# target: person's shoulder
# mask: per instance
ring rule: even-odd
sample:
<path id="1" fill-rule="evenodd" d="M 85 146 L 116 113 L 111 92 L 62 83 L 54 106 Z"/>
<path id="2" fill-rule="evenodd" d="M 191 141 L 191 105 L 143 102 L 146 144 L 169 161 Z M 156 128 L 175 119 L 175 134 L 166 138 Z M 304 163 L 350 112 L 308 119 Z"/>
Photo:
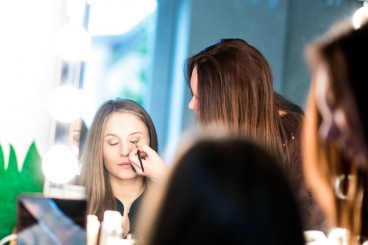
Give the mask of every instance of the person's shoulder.
<path id="1" fill-rule="evenodd" d="M 283 125 L 285 126 L 292 127 L 296 129 L 296 128 L 300 128 L 302 124 L 304 115 L 297 115 L 294 113 L 286 113 L 282 115 L 281 116 L 281 120 Z"/>
<path id="2" fill-rule="evenodd" d="M 300 134 L 302 128 L 303 118 L 305 116 L 297 114 L 299 115 L 297 115 L 293 113 L 286 113 L 281 116 L 281 119 L 282 123 L 285 133 L 287 134 L 287 138 L 292 139 Z"/>

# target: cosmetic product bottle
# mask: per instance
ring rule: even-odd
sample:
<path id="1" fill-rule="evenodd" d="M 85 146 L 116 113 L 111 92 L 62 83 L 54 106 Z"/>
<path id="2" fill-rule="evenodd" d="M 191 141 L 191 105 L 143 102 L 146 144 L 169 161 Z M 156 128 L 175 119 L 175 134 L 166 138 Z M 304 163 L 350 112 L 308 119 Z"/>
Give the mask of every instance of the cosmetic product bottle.
<path id="1" fill-rule="evenodd" d="M 86 236 L 87 245 L 98 245 L 98 238 L 100 227 L 100 223 L 97 216 L 89 214 L 88 216 L 87 214 L 87 238 Z"/>
<path id="2" fill-rule="evenodd" d="M 120 213 L 121 212 L 116 211 L 108 210 L 106 211 L 105 211 L 103 220 L 101 224 L 100 237 L 99 245 L 110 245 L 117 244 L 123 237 L 122 217 Z"/>

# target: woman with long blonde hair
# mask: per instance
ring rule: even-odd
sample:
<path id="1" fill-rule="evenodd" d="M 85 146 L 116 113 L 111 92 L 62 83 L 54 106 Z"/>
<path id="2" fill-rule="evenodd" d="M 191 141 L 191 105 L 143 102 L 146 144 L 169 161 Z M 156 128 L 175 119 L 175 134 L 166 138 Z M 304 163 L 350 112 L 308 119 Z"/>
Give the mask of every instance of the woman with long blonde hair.
<path id="1" fill-rule="evenodd" d="M 160 180 L 164 178 L 167 171 L 167 167 L 157 155 L 150 154 L 157 157 L 153 163 L 148 165 L 146 161 L 149 156 L 143 152 L 156 152 L 158 149 L 158 144 L 156 130 L 152 121 L 149 115 L 144 108 L 134 101 L 126 99 L 116 99 L 107 101 L 101 105 L 96 113 L 90 128 L 89 128 L 81 159 L 82 165 L 80 176 L 78 180 L 79 184 L 85 186 L 88 199 L 88 214 L 94 214 L 102 221 L 105 210 L 116 210 L 120 211 L 123 217 L 124 236 L 126 237 L 128 233 L 134 233 L 135 223 L 135 219 L 143 196 L 152 180 Z M 143 161 L 141 166 L 139 160 Z M 138 154 L 142 158 L 138 159 Z"/>

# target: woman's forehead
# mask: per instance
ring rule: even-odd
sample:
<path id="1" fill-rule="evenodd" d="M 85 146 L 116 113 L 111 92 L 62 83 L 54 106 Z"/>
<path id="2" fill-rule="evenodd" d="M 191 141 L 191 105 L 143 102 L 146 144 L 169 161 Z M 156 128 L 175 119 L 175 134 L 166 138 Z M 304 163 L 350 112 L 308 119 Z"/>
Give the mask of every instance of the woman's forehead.
<path id="1" fill-rule="evenodd" d="M 120 129 L 127 129 L 125 130 L 138 129 L 147 128 L 143 121 L 139 116 L 134 113 L 123 111 L 113 111 L 106 120 L 105 125 L 105 130 L 115 129 L 119 128 Z"/>

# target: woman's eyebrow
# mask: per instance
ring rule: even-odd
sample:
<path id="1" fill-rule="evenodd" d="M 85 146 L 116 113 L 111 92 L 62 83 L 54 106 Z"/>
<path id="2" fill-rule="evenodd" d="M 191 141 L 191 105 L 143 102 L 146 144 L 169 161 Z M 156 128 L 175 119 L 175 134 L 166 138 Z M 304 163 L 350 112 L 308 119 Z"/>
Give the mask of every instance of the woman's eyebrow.
<path id="1" fill-rule="evenodd" d="M 128 135 L 130 136 L 138 134 L 142 134 L 142 132 L 138 131 L 137 132 L 133 132 Z"/>
<path id="2" fill-rule="evenodd" d="M 112 133 L 107 133 L 104 137 L 112 136 L 117 137 L 117 135 Z"/>
<path id="3" fill-rule="evenodd" d="M 132 136 L 138 134 L 144 134 L 142 132 L 138 131 L 137 132 L 133 132 L 128 134 L 128 136 Z M 114 137 L 118 137 L 118 135 L 113 133 L 108 133 L 103 137 L 113 136 Z"/>

